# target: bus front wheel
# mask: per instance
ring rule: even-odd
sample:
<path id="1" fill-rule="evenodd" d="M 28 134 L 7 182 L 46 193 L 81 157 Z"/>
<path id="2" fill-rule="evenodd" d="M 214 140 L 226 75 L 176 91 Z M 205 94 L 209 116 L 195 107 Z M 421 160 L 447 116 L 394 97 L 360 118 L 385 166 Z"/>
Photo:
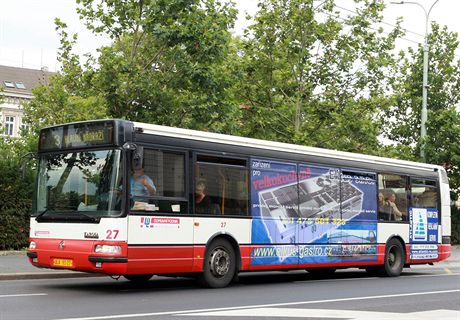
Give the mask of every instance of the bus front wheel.
<path id="1" fill-rule="evenodd" d="M 203 286 L 214 288 L 221 288 L 227 286 L 231 282 L 235 275 L 236 271 L 236 256 L 233 248 L 227 240 L 223 239 L 215 239 L 208 248 L 204 261 L 203 272 L 200 274 L 199 279 Z"/>
<path id="2" fill-rule="evenodd" d="M 385 251 L 384 265 L 380 267 L 381 274 L 385 276 L 391 277 L 395 277 L 400 275 L 402 271 L 404 266 L 405 258 L 404 249 L 402 243 L 397 239 L 393 238 L 387 243 Z"/>

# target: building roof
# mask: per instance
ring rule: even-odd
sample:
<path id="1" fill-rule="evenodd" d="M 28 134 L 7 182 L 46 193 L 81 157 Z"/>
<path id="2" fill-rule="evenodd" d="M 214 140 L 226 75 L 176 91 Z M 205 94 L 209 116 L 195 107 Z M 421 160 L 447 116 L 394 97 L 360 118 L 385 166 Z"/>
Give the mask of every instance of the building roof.
<path id="1" fill-rule="evenodd" d="M 48 83 L 49 77 L 50 75 L 55 74 L 44 69 L 40 70 L 5 66 L 0 66 L 0 87 L 3 94 L 8 95 L 32 95 L 32 89 L 40 84 L 44 84 Z"/>

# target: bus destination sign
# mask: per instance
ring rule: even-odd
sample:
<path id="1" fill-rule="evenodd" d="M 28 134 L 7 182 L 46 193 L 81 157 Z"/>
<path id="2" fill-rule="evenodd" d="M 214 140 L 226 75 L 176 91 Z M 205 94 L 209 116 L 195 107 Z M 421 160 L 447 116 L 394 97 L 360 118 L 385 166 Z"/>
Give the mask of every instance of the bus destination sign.
<path id="1" fill-rule="evenodd" d="M 113 145 L 114 141 L 113 140 L 113 122 L 95 122 L 93 123 L 86 123 L 65 125 L 57 127 L 42 129 L 40 136 L 40 143 L 39 147 L 40 151 L 56 150 L 86 147 L 92 147 L 106 145 Z"/>

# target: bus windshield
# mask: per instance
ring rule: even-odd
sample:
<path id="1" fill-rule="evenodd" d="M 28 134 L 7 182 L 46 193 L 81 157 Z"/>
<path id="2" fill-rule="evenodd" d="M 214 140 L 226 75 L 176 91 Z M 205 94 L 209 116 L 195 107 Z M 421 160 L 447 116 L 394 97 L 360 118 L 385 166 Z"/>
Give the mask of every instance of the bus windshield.
<path id="1" fill-rule="evenodd" d="M 50 220 L 84 220 L 97 221 L 102 217 L 112 217 L 120 215 L 121 209 L 121 187 L 122 181 L 121 150 L 98 150 L 96 151 L 86 151 L 63 153 L 55 153 L 42 155 L 39 163 L 37 192 L 35 199 L 33 214 L 37 219 Z"/>

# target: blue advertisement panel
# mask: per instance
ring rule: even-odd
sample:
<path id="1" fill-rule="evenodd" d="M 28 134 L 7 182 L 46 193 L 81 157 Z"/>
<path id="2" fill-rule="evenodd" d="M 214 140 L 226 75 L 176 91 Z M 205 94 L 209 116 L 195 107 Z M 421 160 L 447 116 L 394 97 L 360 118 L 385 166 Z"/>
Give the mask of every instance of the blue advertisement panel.
<path id="1" fill-rule="evenodd" d="M 253 249 L 251 261 L 253 265 L 321 263 L 351 261 L 376 260 L 377 207 L 375 174 L 350 172 L 332 168 L 267 160 L 251 159 L 251 203 L 253 219 L 252 232 L 252 244 L 260 244 Z"/>
<path id="2" fill-rule="evenodd" d="M 409 236 L 410 234 L 411 251 L 410 253 L 411 259 L 417 260 L 430 259 L 434 259 L 438 258 L 438 212 L 436 208 L 409 208 L 409 215 L 410 229 Z"/>

